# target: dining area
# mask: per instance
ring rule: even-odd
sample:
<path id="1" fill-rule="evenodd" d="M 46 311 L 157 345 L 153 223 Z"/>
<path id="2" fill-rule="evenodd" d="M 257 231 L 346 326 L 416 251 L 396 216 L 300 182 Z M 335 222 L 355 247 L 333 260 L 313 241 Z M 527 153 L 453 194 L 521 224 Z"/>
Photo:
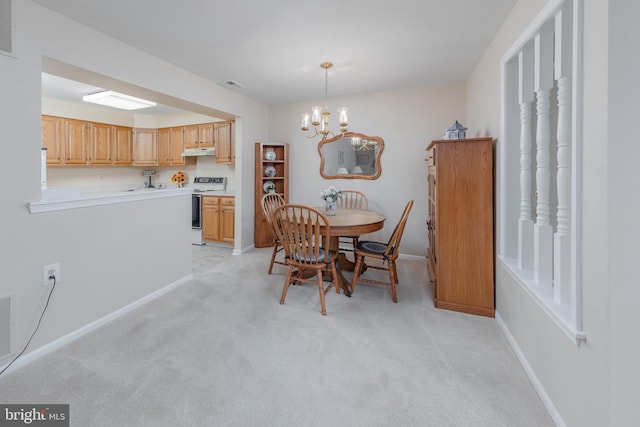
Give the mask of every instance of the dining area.
<path id="1" fill-rule="evenodd" d="M 271 227 L 273 235 L 273 248 L 267 273 L 272 274 L 275 263 L 287 267 L 280 301 L 283 305 L 290 288 L 296 285 L 316 285 L 319 296 L 320 310 L 323 316 L 327 313 L 325 295 L 332 290 L 347 297 L 353 297 L 357 283 L 364 283 L 388 286 L 393 303 L 398 302 L 396 286 L 399 282 L 396 261 L 400 252 L 400 243 L 409 214 L 413 206 L 413 199 L 407 203 L 397 224 L 385 227 L 387 218 L 384 213 L 369 209 L 368 197 L 359 190 L 339 190 L 334 186 L 329 186 L 322 190 L 321 197 L 326 203 L 321 207 L 295 203 L 286 203 L 283 197 L 276 193 L 265 194 L 261 201 L 262 213 Z M 383 242 L 364 239 L 367 234 L 381 231 L 385 232 L 388 227 L 388 240 Z M 372 270 L 384 270 L 386 275 L 370 274 Z M 345 276 L 346 271 L 350 273 L 350 279 Z"/>

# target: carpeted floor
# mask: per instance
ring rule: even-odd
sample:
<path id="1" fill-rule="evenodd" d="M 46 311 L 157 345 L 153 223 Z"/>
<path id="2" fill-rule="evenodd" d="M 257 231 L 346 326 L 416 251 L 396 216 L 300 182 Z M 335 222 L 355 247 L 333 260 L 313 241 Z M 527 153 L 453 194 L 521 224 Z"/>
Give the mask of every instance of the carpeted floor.
<path id="1" fill-rule="evenodd" d="M 327 316 L 321 316 L 317 288 L 312 286 L 292 287 L 283 306 L 279 302 L 286 267 L 276 265 L 272 276 L 266 274 L 271 249 L 258 249 L 241 256 L 232 256 L 227 249 L 194 246 L 194 280 L 64 347 L 0 378 L 0 403 L 70 403 L 70 426 L 489 426 L 494 427 L 553 426 L 553 422 L 493 319 L 434 309 L 425 260 L 399 259 L 398 304 L 392 302 L 387 288 L 359 283 L 352 299 L 331 291 L 327 296 Z"/>

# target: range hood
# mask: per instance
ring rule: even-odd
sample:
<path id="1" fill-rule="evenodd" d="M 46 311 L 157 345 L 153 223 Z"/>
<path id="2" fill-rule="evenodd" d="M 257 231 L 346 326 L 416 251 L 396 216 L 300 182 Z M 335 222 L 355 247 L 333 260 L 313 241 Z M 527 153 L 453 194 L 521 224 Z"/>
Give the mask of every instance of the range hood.
<path id="1" fill-rule="evenodd" d="M 181 154 L 181 156 L 215 156 L 215 148 L 214 148 L 208 147 L 210 148 L 199 148 L 185 149 Z"/>

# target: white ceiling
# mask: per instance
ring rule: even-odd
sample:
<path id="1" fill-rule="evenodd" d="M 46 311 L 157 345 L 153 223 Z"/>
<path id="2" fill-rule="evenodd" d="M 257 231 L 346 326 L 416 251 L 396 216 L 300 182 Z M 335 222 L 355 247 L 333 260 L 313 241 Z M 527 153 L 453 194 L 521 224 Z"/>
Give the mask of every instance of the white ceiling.
<path id="1" fill-rule="evenodd" d="M 332 61 L 334 66 L 329 73 L 329 97 L 427 85 L 466 79 L 516 0 L 328 0 L 313 2 L 301 0 L 260 1 L 256 0 L 180 0 L 34 0 L 40 4 L 226 87 L 233 80 L 245 86 L 231 89 L 267 104 L 275 104 L 323 98 L 324 94 L 324 72 L 320 67 L 321 62 Z"/>

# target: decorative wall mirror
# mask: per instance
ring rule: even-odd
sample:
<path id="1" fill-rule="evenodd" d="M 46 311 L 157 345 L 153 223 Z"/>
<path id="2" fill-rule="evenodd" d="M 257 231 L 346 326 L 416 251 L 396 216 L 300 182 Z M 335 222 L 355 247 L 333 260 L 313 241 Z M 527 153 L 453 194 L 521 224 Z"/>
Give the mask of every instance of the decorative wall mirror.
<path id="1" fill-rule="evenodd" d="M 374 136 L 368 136 L 360 133 L 346 132 L 332 138 L 321 141 L 318 145 L 318 150 L 321 158 L 320 171 L 321 176 L 326 179 L 377 179 L 381 173 L 381 154 L 384 148 L 384 142 L 382 138 Z"/>

